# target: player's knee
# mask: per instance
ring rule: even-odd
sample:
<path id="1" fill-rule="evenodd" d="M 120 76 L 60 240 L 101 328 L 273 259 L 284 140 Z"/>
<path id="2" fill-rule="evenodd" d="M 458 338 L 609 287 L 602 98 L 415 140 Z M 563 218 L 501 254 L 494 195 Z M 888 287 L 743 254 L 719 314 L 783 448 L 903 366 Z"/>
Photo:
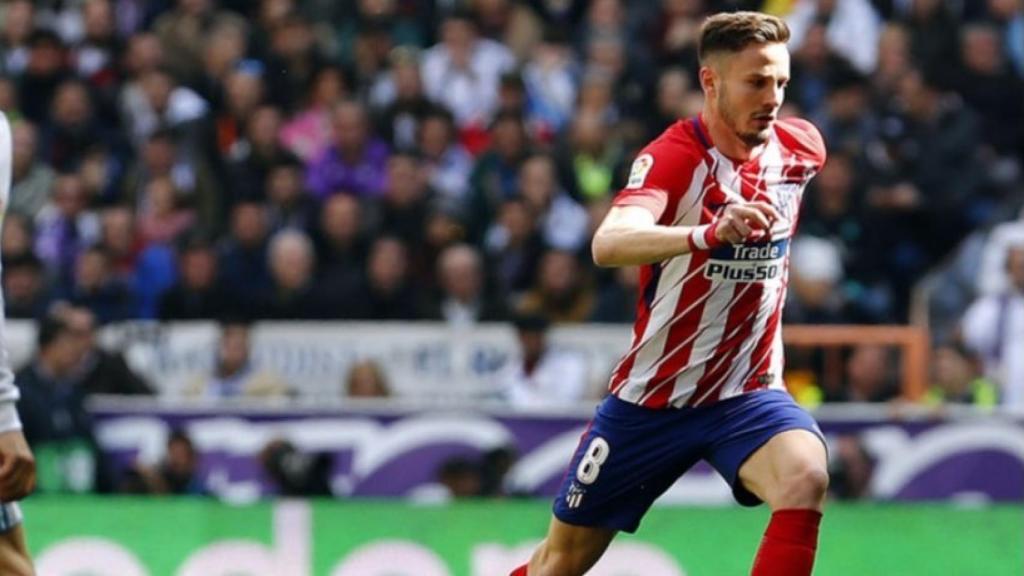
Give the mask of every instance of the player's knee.
<path id="1" fill-rule="evenodd" d="M 829 477 L 827 472 L 822 466 L 808 465 L 786 476 L 783 480 L 781 488 L 779 501 L 775 508 L 818 508 L 823 501 L 829 484 Z"/>

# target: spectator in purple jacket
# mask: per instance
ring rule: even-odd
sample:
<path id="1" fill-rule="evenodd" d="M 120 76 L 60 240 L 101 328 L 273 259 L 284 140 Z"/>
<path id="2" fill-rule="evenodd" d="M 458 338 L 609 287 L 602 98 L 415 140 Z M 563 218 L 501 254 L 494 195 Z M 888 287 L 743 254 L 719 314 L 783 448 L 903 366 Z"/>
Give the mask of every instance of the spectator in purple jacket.
<path id="1" fill-rule="evenodd" d="M 355 101 L 345 101 L 337 105 L 332 114 L 333 144 L 308 166 L 306 178 L 307 188 L 317 197 L 321 199 L 341 191 L 364 197 L 379 196 L 383 191 L 386 180 L 386 169 L 389 152 L 386 145 L 371 134 L 367 112 L 363 104 Z"/>

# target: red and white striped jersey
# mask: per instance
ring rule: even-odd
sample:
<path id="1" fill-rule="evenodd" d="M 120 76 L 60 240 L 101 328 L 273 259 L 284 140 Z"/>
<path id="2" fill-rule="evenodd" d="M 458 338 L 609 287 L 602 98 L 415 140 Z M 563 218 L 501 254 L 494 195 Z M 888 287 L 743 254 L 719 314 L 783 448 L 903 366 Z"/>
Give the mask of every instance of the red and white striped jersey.
<path id="1" fill-rule="evenodd" d="M 651 209 L 660 225 L 695 226 L 710 223 L 725 204 L 740 200 L 770 202 L 784 218 L 775 223 L 768 237 L 751 243 L 694 252 L 642 267 L 632 345 L 612 374 L 609 391 L 623 400 L 653 408 L 699 406 L 764 388 L 784 389 L 781 317 L 788 280 L 789 243 L 798 219 L 799 207 L 804 188 L 825 162 L 825 147 L 819 131 L 805 119 L 776 120 L 772 136 L 757 157 L 744 163 L 731 160 L 715 147 L 701 118 L 678 121 L 644 149 L 635 161 L 626 187 L 615 199 L 615 205 L 638 205 Z"/>

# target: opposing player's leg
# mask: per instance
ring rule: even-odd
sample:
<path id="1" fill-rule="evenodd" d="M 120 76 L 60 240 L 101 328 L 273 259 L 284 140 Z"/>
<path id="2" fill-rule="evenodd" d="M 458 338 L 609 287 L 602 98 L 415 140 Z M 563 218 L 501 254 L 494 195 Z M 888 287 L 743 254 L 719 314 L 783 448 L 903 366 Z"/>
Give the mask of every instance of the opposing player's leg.
<path id="1" fill-rule="evenodd" d="M 18 503 L 0 503 L 0 574 L 14 576 L 32 576 L 34 571 L 28 549 L 22 523 L 23 516 Z"/>
<path id="2" fill-rule="evenodd" d="M 754 453 L 740 469 L 740 480 L 747 489 L 769 504 L 773 513 L 754 561 L 752 576 L 774 576 L 779 575 L 806 576 L 811 574 L 816 554 L 819 526 L 828 483 L 826 451 L 820 438 L 806 430 L 790 430 L 777 435 Z"/>

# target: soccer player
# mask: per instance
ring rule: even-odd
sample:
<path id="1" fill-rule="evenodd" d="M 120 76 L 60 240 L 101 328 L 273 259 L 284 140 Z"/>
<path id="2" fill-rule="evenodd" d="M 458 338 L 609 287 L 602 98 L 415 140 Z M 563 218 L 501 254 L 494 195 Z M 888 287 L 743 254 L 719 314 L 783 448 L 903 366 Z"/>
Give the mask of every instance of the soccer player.
<path id="1" fill-rule="evenodd" d="M 21 425 L 15 405 L 19 397 L 13 374 L 9 366 L 4 334 L 3 300 L 0 296 L 0 574 L 14 576 L 30 576 L 34 574 L 22 526 L 22 516 L 16 501 L 28 495 L 35 486 L 35 461 L 21 430 Z M 0 111 L 0 223 L 7 207 L 12 175 L 12 162 L 11 131 L 5 115 Z"/>
<path id="2" fill-rule="evenodd" d="M 767 502 L 773 513 L 752 567 L 754 576 L 803 576 L 811 574 L 827 481 L 825 442 L 813 418 L 796 404 L 784 388 L 780 318 L 786 291 L 788 249 L 804 187 L 826 160 L 820 133 L 806 120 L 777 118 L 790 73 L 789 30 L 780 19 L 759 13 L 741 12 L 711 16 L 703 25 L 699 44 L 700 81 L 706 99 L 700 116 L 674 123 L 636 157 L 626 186 L 594 236 L 592 252 L 599 266 L 643 265 L 633 344 L 611 376 L 610 391 L 580 442 L 556 501 L 548 535 L 527 564 L 513 571 L 513 576 L 570 576 L 583 574 L 597 561 L 618 531 L 634 532 L 653 501 L 699 460 L 707 460 L 731 484 L 736 501 L 747 506 Z"/>

